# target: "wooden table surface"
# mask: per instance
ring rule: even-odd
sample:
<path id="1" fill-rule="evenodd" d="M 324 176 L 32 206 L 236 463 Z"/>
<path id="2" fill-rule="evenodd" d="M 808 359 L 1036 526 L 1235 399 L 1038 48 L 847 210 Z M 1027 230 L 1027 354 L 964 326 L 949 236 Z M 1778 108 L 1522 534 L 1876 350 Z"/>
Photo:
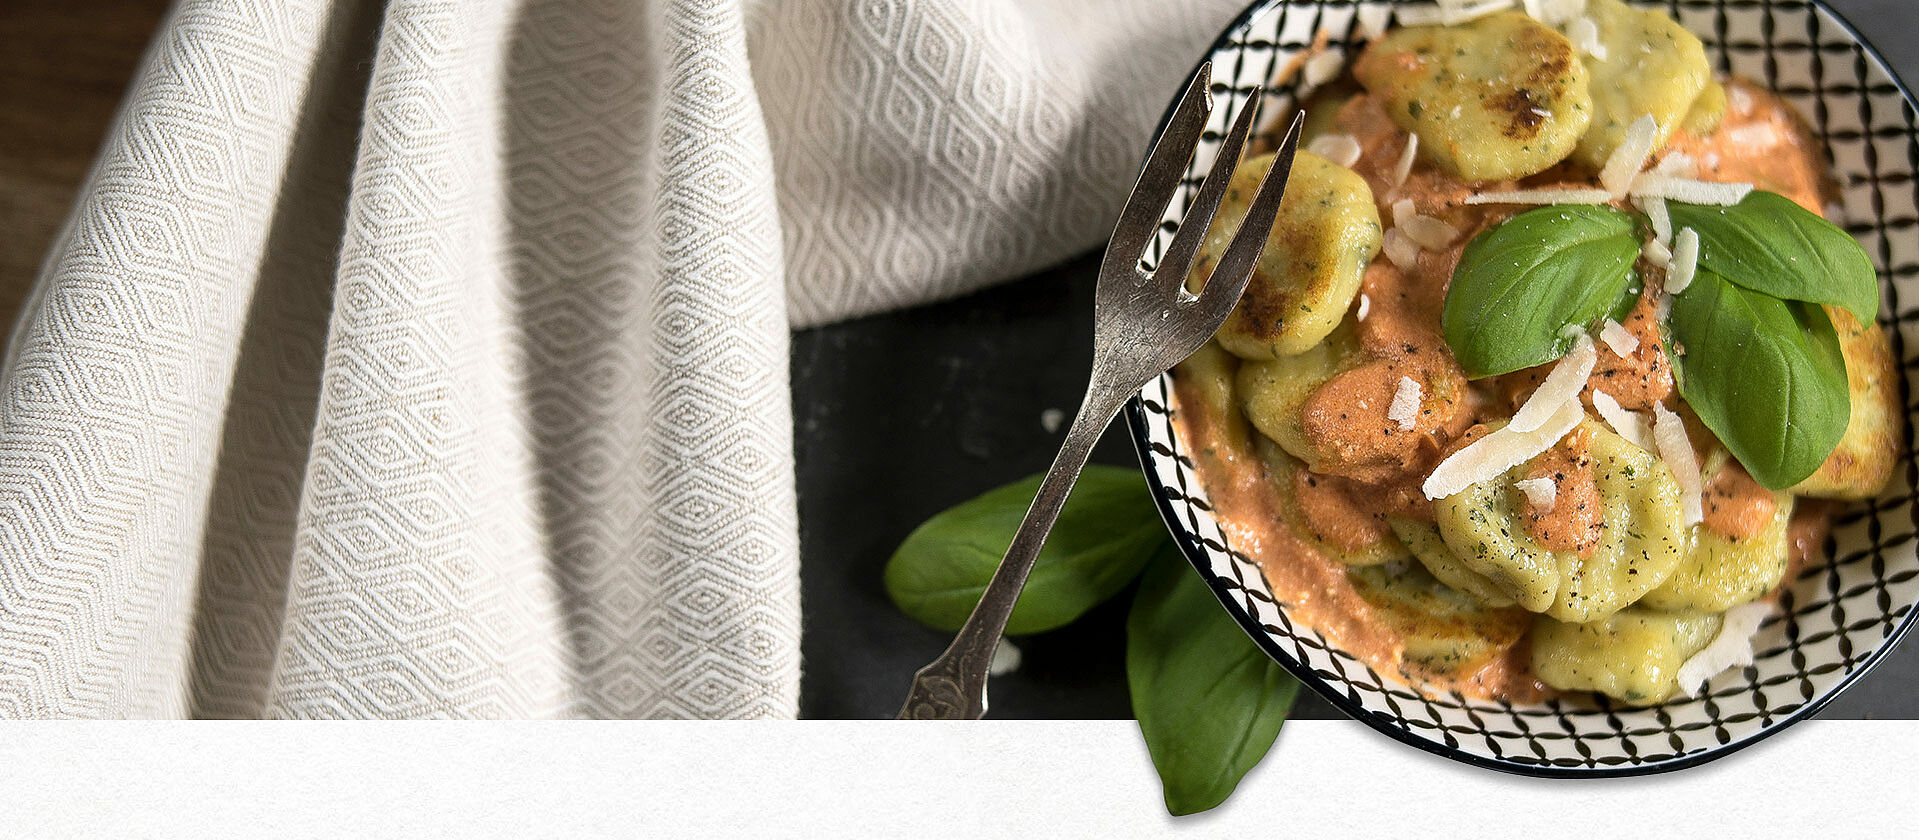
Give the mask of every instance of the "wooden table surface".
<path id="1" fill-rule="evenodd" d="M 22 299 L 33 282 L 47 248 L 65 220 L 77 188 L 94 157 L 142 53 L 170 4 L 164 0 L 0 0 L 0 117 L 0 222 L 7 234 L 0 237 L 0 339 L 11 332 Z"/>

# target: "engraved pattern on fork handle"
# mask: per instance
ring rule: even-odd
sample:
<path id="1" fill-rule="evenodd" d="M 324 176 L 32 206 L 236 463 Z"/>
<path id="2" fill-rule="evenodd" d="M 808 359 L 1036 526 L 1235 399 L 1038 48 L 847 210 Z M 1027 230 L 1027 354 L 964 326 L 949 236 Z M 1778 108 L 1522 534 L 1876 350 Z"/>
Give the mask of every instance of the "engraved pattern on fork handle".
<path id="1" fill-rule="evenodd" d="M 1040 551 L 1095 444 L 1131 390 L 1113 382 L 1101 383 L 1098 370 L 1066 437 L 997 570 L 977 606 L 945 652 L 915 674 L 913 685 L 896 719 L 980 719 L 986 711 L 986 685 L 991 658 Z"/>

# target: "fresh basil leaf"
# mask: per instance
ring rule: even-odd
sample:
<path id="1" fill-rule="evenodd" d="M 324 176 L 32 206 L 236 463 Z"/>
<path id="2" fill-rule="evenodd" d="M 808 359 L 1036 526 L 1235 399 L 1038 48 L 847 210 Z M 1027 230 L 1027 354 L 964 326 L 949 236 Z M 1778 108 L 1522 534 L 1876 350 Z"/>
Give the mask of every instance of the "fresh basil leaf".
<path id="1" fill-rule="evenodd" d="M 1145 574 L 1128 619 L 1126 664 L 1133 709 L 1161 781 L 1166 806 L 1174 816 L 1211 809 L 1224 801 L 1273 745 L 1300 686 L 1249 639 L 1169 541 Z"/>
<path id="2" fill-rule="evenodd" d="M 1755 190 L 1738 204 L 1726 207 L 1667 202 L 1674 228 L 1691 227 L 1700 237 L 1699 267 L 1711 271 L 1740 286 L 1779 298 L 1838 306 L 1852 311 L 1863 323 L 1871 323 L 1876 315 L 1880 296 L 1876 272 L 1866 251 L 1845 231 L 1780 194 Z"/>
<path id="3" fill-rule="evenodd" d="M 1139 470 L 1091 464 L 1083 472 L 1044 545 L 1005 630 L 1013 635 L 1043 632 L 1063 626 L 1120 590 L 1137 575 L 1167 533 Z M 1036 493 L 1042 476 L 1036 475 L 986 493 L 932 517 L 907 536 L 884 569 L 884 586 L 895 604 L 910 617 L 940 630 L 957 630 L 976 606 Z"/>
<path id="4" fill-rule="evenodd" d="M 1474 238 L 1464 250 L 1447 293 L 1441 320 L 1445 338 L 1467 374 L 1475 378 L 1501 374 L 1549 362 L 1565 354 L 1575 340 L 1564 331 L 1569 324 L 1585 328 L 1611 313 L 1634 278 L 1633 265 L 1641 248 L 1630 217 L 1610 207 L 1597 205 L 1554 205 L 1524 212 Z"/>
<path id="5" fill-rule="evenodd" d="M 1815 472 L 1844 435 L 1850 414 L 1847 372 L 1834 327 L 1822 308 L 1815 304 L 1787 301 L 1741 287 L 1702 267 L 1686 290 L 1675 298 L 1671 316 L 1674 337 L 1684 351 L 1673 360 L 1680 392 L 1699 417 L 1759 483 L 1772 490 L 1784 490 Z"/>
<path id="6" fill-rule="evenodd" d="M 1606 314 L 1606 318 L 1614 321 L 1623 324 L 1637 304 L 1644 290 L 1643 278 L 1633 271 L 1627 284 L 1613 304 L 1611 310 Z"/>

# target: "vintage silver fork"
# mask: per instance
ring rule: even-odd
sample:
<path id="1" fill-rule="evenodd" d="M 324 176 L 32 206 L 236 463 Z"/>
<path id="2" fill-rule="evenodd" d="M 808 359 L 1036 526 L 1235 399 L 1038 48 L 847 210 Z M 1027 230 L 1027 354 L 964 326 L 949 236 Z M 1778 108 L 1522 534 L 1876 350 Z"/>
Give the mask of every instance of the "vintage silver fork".
<path id="1" fill-rule="evenodd" d="M 1101 264 L 1095 300 L 1095 352 L 1089 386 L 1068 434 L 981 600 L 944 654 L 917 672 L 899 719 L 977 719 L 985 715 L 987 669 L 1016 601 L 1051 530 L 1097 439 L 1126 400 L 1150 380 L 1195 351 L 1219 328 L 1238 301 L 1273 227 L 1299 138 L 1302 121 L 1296 116 L 1240 227 L 1197 296 L 1188 292 L 1183 282 L 1224 195 L 1245 144 L 1262 91 L 1256 88 L 1242 109 L 1172 242 L 1150 276 L 1137 266 L 1181 178 L 1210 113 L 1210 61 L 1200 67 L 1154 147 L 1121 214 Z"/>

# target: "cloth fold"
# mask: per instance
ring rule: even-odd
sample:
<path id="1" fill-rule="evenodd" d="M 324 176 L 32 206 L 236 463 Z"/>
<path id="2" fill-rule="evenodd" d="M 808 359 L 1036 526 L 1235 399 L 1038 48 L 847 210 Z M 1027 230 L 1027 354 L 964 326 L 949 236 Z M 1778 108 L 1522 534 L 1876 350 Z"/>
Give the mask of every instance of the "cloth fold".
<path id="1" fill-rule="evenodd" d="M 0 379 L 0 716 L 417 717 L 790 717 L 798 708 L 800 614 L 787 330 L 960 294 L 1096 247 L 1109 229 L 1163 105 L 1239 1 L 1070 3 L 1065 0 L 523 0 L 499 3 L 450 0 L 182 0 L 155 41 L 14 332 Z"/>

